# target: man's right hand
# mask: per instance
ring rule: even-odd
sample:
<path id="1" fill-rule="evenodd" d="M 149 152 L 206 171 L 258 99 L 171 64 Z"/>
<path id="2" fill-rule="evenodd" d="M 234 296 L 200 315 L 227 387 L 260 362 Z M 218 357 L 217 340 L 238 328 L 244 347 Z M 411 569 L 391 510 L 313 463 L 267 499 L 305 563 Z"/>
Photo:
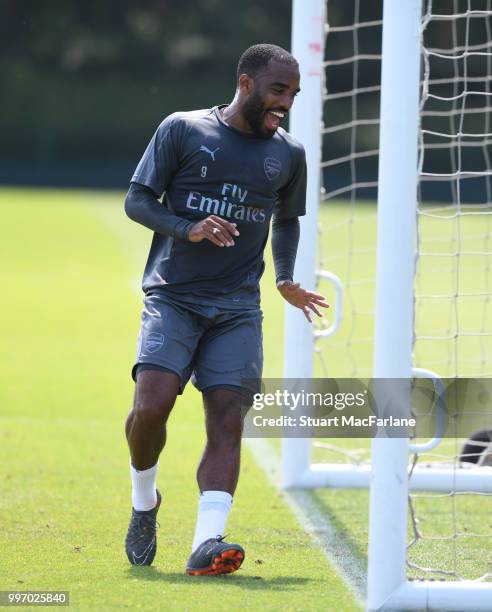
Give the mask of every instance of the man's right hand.
<path id="1" fill-rule="evenodd" d="M 200 242 L 205 239 L 220 247 L 229 246 L 234 246 L 233 236 L 240 236 L 235 223 L 231 223 L 216 215 L 212 215 L 195 224 L 191 228 L 188 235 L 188 240 L 192 242 Z"/>

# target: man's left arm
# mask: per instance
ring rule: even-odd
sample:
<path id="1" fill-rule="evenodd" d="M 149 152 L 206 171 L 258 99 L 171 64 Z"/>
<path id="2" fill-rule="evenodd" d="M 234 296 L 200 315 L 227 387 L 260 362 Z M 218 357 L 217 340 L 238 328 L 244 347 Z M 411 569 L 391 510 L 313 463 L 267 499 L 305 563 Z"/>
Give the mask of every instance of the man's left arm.
<path id="1" fill-rule="evenodd" d="M 322 316 L 318 307 L 328 308 L 329 306 L 322 295 L 301 288 L 299 283 L 293 283 L 293 275 L 300 233 L 299 217 L 306 213 L 306 180 L 307 174 L 304 149 L 299 146 L 292 175 L 289 181 L 279 192 L 279 201 L 276 207 L 272 224 L 272 251 L 275 268 L 277 288 L 285 300 L 294 306 L 302 309 L 307 320 L 311 322 L 311 312 L 315 312 L 318 316 Z"/>
<path id="2" fill-rule="evenodd" d="M 277 288 L 282 281 L 293 281 L 293 276 L 300 234 L 300 226 L 298 217 L 287 219 L 281 219 L 274 217 L 272 224 L 272 250 L 275 269 Z"/>
<path id="3" fill-rule="evenodd" d="M 292 305 L 301 309 L 308 321 L 312 323 L 311 312 L 315 312 L 320 318 L 322 315 L 318 307 L 327 308 L 329 307 L 322 295 L 301 288 L 299 283 L 293 283 L 293 274 L 300 232 L 298 217 L 290 219 L 282 220 L 274 219 L 272 226 L 272 250 L 275 268 L 277 288 L 284 299 Z"/>

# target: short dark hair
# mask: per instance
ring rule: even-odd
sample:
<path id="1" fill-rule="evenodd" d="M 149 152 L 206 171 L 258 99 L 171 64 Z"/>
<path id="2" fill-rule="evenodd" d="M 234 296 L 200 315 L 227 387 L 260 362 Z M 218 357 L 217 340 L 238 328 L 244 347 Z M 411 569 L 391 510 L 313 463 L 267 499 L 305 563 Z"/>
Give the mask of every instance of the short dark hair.
<path id="1" fill-rule="evenodd" d="M 257 44 L 246 49 L 239 59 L 237 70 L 237 79 L 242 74 L 247 74 L 254 79 L 268 64 L 272 60 L 288 64 L 297 68 L 298 64 L 297 60 L 286 50 L 279 46 L 270 44 Z"/>

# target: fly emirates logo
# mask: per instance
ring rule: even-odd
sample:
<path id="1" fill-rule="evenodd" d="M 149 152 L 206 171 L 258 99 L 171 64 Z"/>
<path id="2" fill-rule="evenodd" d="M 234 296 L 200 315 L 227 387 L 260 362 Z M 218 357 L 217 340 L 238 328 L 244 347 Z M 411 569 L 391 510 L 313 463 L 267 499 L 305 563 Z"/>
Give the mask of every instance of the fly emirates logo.
<path id="1" fill-rule="evenodd" d="M 187 199 L 186 206 L 188 209 L 195 210 L 206 213 L 208 215 L 217 215 L 223 217 L 244 221 L 261 223 L 266 220 L 266 215 L 263 209 L 244 204 L 248 191 L 235 184 L 224 183 L 221 190 L 220 199 L 203 196 L 200 192 L 194 191 L 190 192 Z"/>

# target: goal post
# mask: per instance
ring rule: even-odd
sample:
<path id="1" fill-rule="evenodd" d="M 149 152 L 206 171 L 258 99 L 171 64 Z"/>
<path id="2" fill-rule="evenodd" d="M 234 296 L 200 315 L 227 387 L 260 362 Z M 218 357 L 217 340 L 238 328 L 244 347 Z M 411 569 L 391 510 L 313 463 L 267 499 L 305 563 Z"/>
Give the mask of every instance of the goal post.
<path id="1" fill-rule="evenodd" d="M 418 177 L 419 100 L 422 23 L 422 0 L 385 0 L 383 7 L 382 68 L 381 85 L 377 239 L 377 264 L 374 349 L 374 378 L 412 378 L 413 311 L 417 191 Z M 372 443 L 370 493 L 367 607 L 369 611 L 390 610 L 470 610 L 476 612 L 492 609 L 492 584 L 464 581 L 455 582 L 409 581 L 406 577 L 408 473 L 408 439 L 375 438 Z"/>
<path id="2" fill-rule="evenodd" d="M 374 336 L 355 341 L 373 343 L 372 375 L 376 378 L 410 379 L 417 376 L 438 379 L 427 363 L 415 358 L 417 341 L 454 342 L 444 363 L 442 350 L 433 352 L 432 363 L 453 364 L 443 373 L 453 377 L 465 376 L 458 368 L 458 341 L 479 338 L 481 367 L 468 375 L 469 354 L 463 356 L 467 376 L 485 376 L 489 322 L 487 304 L 492 302 L 492 281 L 485 280 L 483 289 L 469 288 L 459 264 L 460 256 L 484 259 L 486 276 L 491 269 L 492 199 L 490 156 L 492 152 L 491 106 L 492 86 L 492 0 L 484 0 L 484 8 L 475 11 L 474 0 L 454 0 L 446 5 L 430 0 L 383 0 L 383 17 L 359 19 L 364 0 L 352 0 L 354 23 L 330 23 L 331 0 L 293 0 L 292 53 L 299 60 L 302 92 L 290 112 L 290 132 L 305 145 L 308 166 L 307 215 L 301 222 L 301 235 L 295 277 L 305 288 L 313 288 L 321 278 L 333 284 L 338 298 L 330 313 L 335 322 L 329 329 L 313 329 L 295 309 L 286 307 L 284 378 L 313 378 L 317 338 L 333 334 L 342 318 L 339 279 L 317 262 L 322 169 L 331 181 L 323 198 L 333 200 L 335 207 L 352 209 L 360 190 L 378 187 L 376 258 L 376 275 L 355 281 L 375 285 Z M 489 537 L 485 530 L 460 530 L 453 505 L 452 535 L 421 536 L 412 501 L 427 496 L 421 492 L 442 492 L 438 497 L 456 501 L 458 495 L 475 495 L 477 501 L 492 493 L 492 468 L 461 463 L 460 452 L 455 450 L 453 467 L 442 461 L 417 465 L 417 458 L 437 446 L 441 440 L 437 438 L 420 446 L 405 439 L 375 438 L 371 444 L 371 462 L 314 463 L 311 439 L 285 438 L 282 442 L 282 487 L 287 488 L 370 488 L 367 610 L 492 610 L 491 570 L 472 580 L 456 569 L 457 546 L 468 538 Z M 475 327 L 448 324 L 449 329 L 419 332 L 418 305 L 423 299 L 440 305 L 447 298 L 453 302 L 453 321 L 458 319 L 458 299 L 483 301 L 480 322 L 476 310 L 467 318 Z M 423 283 L 423 290 L 417 291 L 421 256 L 455 261 L 453 275 L 462 279 L 451 290 Z M 409 550 L 418 540 L 453 541 L 454 567 L 413 563 Z M 422 247 L 427 237 L 419 228 L 421 219 L 457 219 L 450 251 Z M 485 207 L 477 213 L 467 202 L 463 180 L 486 176 Z M 423 208 L 422 185 L 447 181 L 452 195 L 452 205 L 438 204 L 440 196 L 428 198 L 435 203 L 428 209 Z M 341 89 L 325 91 L 325 80 L 332 67 L 353 65 L 352 92 L 346 76 Z M 350 36 L 352 45 L 325 60 L 325 37 L 333 34 Z M 381 61 L 381 83 L 359 82 L 361 61 Z M 335 124 L 323 125 L 323 106 L 326 101 L 341 101 L 352 112 L 335 118 Z M 349 142 L 350 153 L 337 151 L 325 161 L 322 152 L 323 139 L 341 135 Z M 363 32 L 366 46 L 373 29 L 382 27 L 382 52 L 360 51 L 358 37 Z M 363 114 L 357 95 L 380 95 L 379 116 Z M 465 147 L 482 148 L 486 169 L 463 164 Z M 358 162 L 372 157 L 379 161 L 378 180 L 353 169 Z M 379 126 L 379 145 L 376 149 L 373 137 L 362 138 L 362 147 L 354 134 L 363 126 Z M 442 23 L 451 24 L 448 41 L 441 30 L 427 39 L 423 33 Z M 432 167 L 435 150 L 449 155 L 449 167 Z M 346 184 L 339 180 L 343 163 L 351 165 Z M 467 123 L 479 113 L 483 118 L 483 128 Z M 414 540 L 407 542 L 407 527 L 414 528 Z M 482 215 L 483 227 L 473 223 L 474 215 Z M 475 240 L 484 238 L 484 249 L 475 248 Z M 474 70 L 467 71 L 467 57 L 474 61 Z M 486 37 L 486 42 L 472 41 L 472 35 Z M 409 452 L 415 453 L 415 462 L 409 467 Z M 447 234 L 432 239 L 445 244 Z M 356 311 L 352 293 L 346 301 Z M 360 251 L 365 258 L 369 250 L 366 244 Z M 467 104 L 469 95 L 475 96 L 475 104 Z M 333 375 L 328 361 L 325 376 Z M 443 275 L 438 264 L 432 272 Z M 479 71 L 487 74 L 480 84 Z M 419 579 L 407 579 L 419 571 Z"/>
<path id="3" fill-rule="evenodd" d="M 385 0 L 383 7 L 382 64 L 381 88 L 377 232 L 376 289 L 374 355 L 374 378 L 410 379 L 412 371 L 413 293 L 417 190 L 417 180 L 421 30 L 421 0 Z M 372 470 L 370 488 L 368 573 L 368 610 L 380 610 L 388 603 L 392 595 L 406 580 L 406 548 L 408 477 L 408 439 L 402 438 L 391 439 L 375 438 L 372 443 Z M 410 404 L 410 393 L 406 401 Z"/>
<path id="4" fill-rule="evenodd" d="M 296 266 L 296 281 L 306 288 L 314 288 L 316 280 L 316 242 L 320 188 L 321 137 L 322 113 L 323 59 L 326 16 L 325 11 L 326 0 L 293 0 L 292 27 L 292 53 L 299 62 L 302 94 L 296 100 L 290 113 L 290 131 L 305 147 L 308 170 L 307 195 L 307 215 L 301 218 L 301 229 Z M 314 338 L 308 322 L 293 308 L 285 307 L 285 317 L 284 378 L 309 378 L 313 377 Z M 284 438 L 282 442 L 282 487 L 299 486 L 310 471 L 311 455 L 310 451 L 311 443 L 310 439 L 294 438 Z"/>

